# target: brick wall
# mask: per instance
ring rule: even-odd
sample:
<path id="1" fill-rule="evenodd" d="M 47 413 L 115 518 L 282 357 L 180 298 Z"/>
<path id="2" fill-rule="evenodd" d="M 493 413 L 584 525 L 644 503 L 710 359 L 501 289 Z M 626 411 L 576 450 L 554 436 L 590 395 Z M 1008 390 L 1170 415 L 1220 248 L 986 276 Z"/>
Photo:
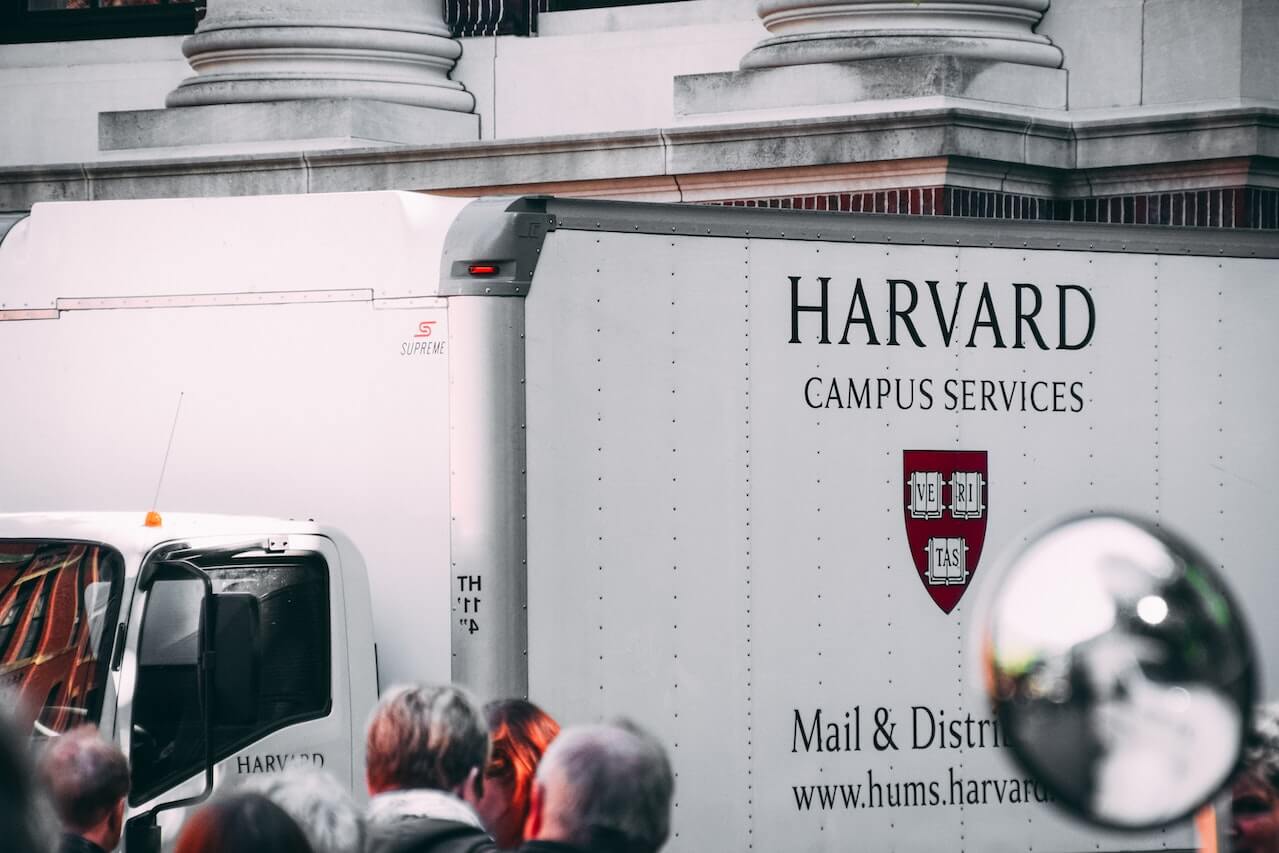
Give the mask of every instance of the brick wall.
<path id="1" fill-rule="evenodd" d="M 1069 221 L 1100 223 L 1164 225 L 1218 228 L 1279 229 L 1279 190 L 1247 187 L 1116 196 L 1085 199 L 1058 199 L 955 187 L 929 187 L 878 191 L 729 200 L 713 203 L 731 206 L 897 214 L 934 215 L 1022 220 Z"/>

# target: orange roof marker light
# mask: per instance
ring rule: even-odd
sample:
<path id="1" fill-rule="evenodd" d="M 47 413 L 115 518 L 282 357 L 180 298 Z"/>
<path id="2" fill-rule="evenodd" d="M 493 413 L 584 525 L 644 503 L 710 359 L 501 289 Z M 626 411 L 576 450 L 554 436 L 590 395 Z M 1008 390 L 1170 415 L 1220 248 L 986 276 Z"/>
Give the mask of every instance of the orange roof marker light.
<path id="1" fill-rule="evenodd" d="M 145 517 L 144 526 L 150 528 L 157 528 L 162 526 L 162 516 L 157 510 L 149 510 Z"/>

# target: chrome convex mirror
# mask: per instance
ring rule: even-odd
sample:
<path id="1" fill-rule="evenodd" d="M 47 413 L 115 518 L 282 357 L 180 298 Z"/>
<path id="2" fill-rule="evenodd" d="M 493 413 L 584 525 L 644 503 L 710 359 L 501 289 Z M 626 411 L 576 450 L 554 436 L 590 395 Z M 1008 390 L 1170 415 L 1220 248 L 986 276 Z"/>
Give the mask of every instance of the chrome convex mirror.
<path id="1" fill-rule="evenodd" d="M 1150 829 L 1187 816 L 1225 786 L 1239 760 L 1255 694 L 1253 651 L 1239 612 L 1224 584 L 1200 554 L 1178 538 L 1150 524 L 1118 516 L 1091 515 L 1066 521 L 1034 539 L 1011 558 L 987 608 L 981 654 L 989 694 L 1018 761 L 1051 789 L 1064 807 L 1097 824 L 1120 829 Z"/>

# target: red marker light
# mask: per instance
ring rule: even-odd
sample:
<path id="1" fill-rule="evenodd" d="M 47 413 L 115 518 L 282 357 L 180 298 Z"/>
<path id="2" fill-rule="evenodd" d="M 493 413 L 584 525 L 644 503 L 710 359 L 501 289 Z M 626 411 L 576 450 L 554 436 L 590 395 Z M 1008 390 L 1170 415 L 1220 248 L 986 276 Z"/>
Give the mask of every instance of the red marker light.
<path id="1" fill-rule="evenodd" d="M 491 263 L 475 263 L 468 266 L 468 273 L 473 276 L 481 277 L 497 275 L 499 271 L 499 266 Z"/>

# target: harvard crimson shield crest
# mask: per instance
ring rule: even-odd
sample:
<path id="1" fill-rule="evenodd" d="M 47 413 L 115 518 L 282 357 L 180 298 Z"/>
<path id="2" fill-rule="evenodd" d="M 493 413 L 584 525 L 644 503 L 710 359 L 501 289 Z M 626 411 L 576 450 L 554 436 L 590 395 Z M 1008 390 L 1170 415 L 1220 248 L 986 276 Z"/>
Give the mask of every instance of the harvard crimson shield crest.
<path id="1" fill-rule="evenodd" d="M 926 591 L 943 612 L 950 613 L 966 591 L 979 562 L 985 538 L 988 502 L 987 451 L 905 450 L 903 454 L 905 489 L 905 527 L 911 555 Z"/>

